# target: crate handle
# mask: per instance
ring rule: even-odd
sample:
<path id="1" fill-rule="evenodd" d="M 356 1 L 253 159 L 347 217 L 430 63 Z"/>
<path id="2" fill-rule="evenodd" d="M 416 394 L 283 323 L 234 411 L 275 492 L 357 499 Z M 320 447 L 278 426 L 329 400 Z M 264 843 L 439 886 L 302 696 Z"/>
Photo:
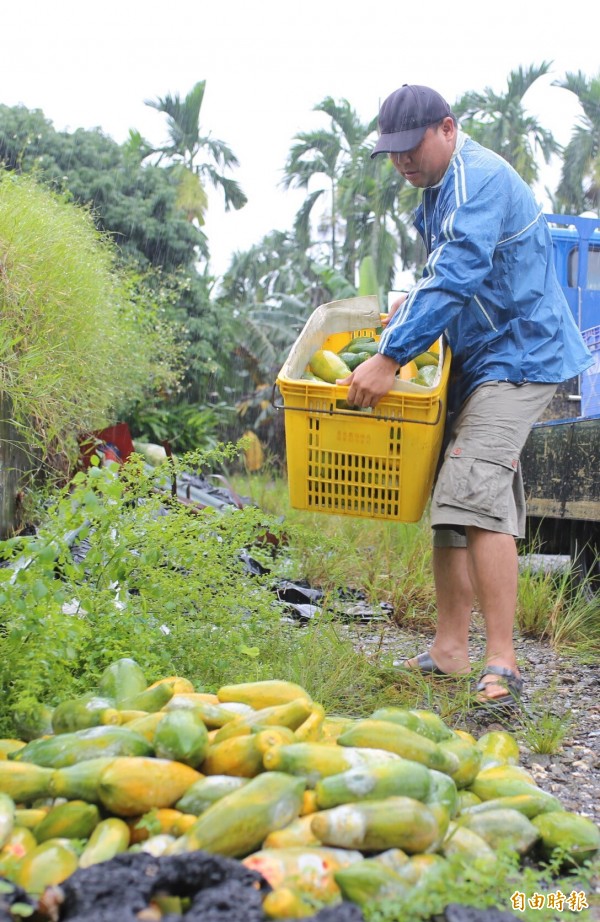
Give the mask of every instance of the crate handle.
<path id="1" fill-rule="evenodd" d="M 329 416 L 347 416 L 356 419 L 356 411 L 331 409 L 330 410 L 312 409 L 309 411 L 304 407 L 289 407 L 275 402 L 275 393 L 277 385 L 275 383 L 272 390 L 271 403 L 276 410 L 309 412 L 312 414 L 321 414 Z M 429 426 L 436 426 L 439 422 L 441 418 L 443 409 L 443 401 L 440 400 L 438 406 L 438 413 L 436 419 L 432 421 L 419 420 L 403 417 L 375 415 L 368 417 L 380 421 L 388 421 L 398 423 L 404 422 Z"/>

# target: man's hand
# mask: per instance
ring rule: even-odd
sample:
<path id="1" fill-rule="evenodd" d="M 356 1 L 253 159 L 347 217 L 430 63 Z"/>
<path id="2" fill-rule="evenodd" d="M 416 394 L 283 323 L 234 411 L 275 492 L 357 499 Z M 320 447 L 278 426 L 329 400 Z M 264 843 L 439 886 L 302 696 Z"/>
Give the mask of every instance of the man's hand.
<path id="1" fill-rule="evenodd" d="M 349 404 L 365 408 L 375 406 L 393 387 L 396 372 L 399 366 L 393 359 L 380 353 L 378 353 L 359 365 L 348 378 L 335 380 L 337 385 L 350 386 L 347 399 Z"/>
<path id="2" fill-rule="evenodd" d="M 392 304 L 389 309 L 388 314 L 382 317 L 381 323 L 384 327 L 388 325 L 394 315 L 404 302 L 408 296 L 408 293 L 402 293 Z"/>

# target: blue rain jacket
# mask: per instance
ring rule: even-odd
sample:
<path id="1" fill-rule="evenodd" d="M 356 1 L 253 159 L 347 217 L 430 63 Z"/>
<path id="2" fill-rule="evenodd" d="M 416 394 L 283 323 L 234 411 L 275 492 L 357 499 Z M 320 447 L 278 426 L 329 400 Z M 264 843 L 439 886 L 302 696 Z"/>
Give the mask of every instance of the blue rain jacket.
<path id="1" fill-rule="evenodd" d="M 503 380 L 518 383 L 558 383 L 578 375 L 593 362 L 561 289 L 554 266 L 551 239 L 547 223 L 528 186 L 507 162 L 459 131 L 456 148 L 446 173 L 437 185 L 423 190 L 422 202 L 415 214 L 415 225 L 424 241 L 428 255 L 423 275 L 381 335 L 379 351 L 403 364 L 423 352 L 444 332 L 452 352 L 452 361 L 449 408 L 457 410 L 474 389 L 486 381 Z"/>

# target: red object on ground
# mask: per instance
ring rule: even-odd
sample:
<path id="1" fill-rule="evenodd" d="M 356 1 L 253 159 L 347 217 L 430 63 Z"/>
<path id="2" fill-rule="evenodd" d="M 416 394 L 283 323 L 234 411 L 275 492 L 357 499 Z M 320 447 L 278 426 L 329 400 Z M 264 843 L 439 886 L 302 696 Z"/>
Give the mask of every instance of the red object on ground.
<path id="1" fill-rule="evenodd" d="M 124 423 L 118 423 L 104 429 L 95 431 L 79 440 L 82 466 L 86 469 L 90 466 L 90 460 L 93 455 L 98 456 L 101 461 L 115 461 L 119 463 L 125 462 L 134 450 L 134 446 L 128 425 Z"/>

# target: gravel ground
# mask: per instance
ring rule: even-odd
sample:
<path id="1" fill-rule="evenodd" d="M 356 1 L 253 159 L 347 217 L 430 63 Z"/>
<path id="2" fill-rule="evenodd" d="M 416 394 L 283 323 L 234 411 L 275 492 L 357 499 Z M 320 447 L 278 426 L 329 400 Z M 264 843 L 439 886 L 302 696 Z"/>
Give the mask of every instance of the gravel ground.
<path id="1" fill-rule="evenodd" d="M 539 723 L 545 715 L 551 722 L 565 728 L 565 735 L 557 751 L 550 754 L 537 753 L 530 748 L 531 737 L 519 727 L 518 722 L 499 724 L 494 718 L 477 711 L 467 714 L 459 725 L 477 736 L 491 729 L 506 729 L 514 733 L 519 742 L 521 751 L 519 764 L 530 771 L 539 786 L 558 798 L 566 809 L 587 816 L 600 826 L 600 680 L 599 664 L 583 664 L 554 652 L 546 643 L 528 638 L 517 638 L 515 642 L 520 669 L 524 679 L 523 710 Z M 366 653 L 372 644 L 393 655 L 394 659 L 404 659 L 428 648 L 432 636 L 404 632 L 392 625 L 382 628 L 381 621 L 372 633 L 363 625 L 356 635 L 356 642 Z M 483 631 L 476 615 L 474 619 L 471 644 L 472 657 L 481 659 L 483 655 Z"/>

